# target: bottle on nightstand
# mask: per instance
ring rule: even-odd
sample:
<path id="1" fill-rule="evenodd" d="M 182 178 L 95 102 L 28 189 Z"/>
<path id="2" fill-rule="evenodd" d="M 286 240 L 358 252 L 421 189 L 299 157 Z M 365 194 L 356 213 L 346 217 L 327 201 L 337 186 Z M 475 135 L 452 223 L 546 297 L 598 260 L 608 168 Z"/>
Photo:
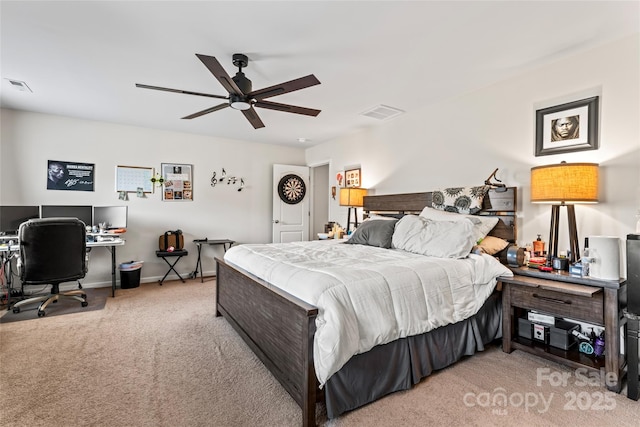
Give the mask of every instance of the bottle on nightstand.
<path id="1" fill-rule="evenodd" d="M 592 259 L 589 254 L 589 249 L 585 248 L 583 252 L 583 255 L 581 259 L 581 263 L 582 267 L 581 272 L 582 277 L 588 277 L 590 274 L 590 266 Z"/>
<path id="2" fill-rule="evenodd" d="M 533 243 L 533 248 L 534 256 L 538 257 L 543 256 L 544 252 L 544 248 L 545 244 L 543 240 L 542 242 L 541 236 L 539 233 L 536 240 Z"/>

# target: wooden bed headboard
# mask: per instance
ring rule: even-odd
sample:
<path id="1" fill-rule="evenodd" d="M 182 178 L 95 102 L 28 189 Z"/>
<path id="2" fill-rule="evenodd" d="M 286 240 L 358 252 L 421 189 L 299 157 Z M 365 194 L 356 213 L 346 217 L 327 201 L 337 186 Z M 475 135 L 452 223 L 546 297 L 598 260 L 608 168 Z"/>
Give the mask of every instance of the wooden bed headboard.
<path id="1" fill-rule="evenodd" d="M 517 236 L 516 218 L 517 200 L 517 187 L 507 187 L 505 191 L 500 192 L 495 189 L 491 189 L 484 198 L 483 209 L 476 215 L 489 216 L 496 216 L 501 219 L 489 234 L 515 243 Z M 364 212 L 368 215 L 373 213 L 396 214 L 402 215 L 411 214 L 418 215 L 424 207 L 432 205 L 432 192 L 423 192 L 421 193 L 412 193 L 368 196 L 364 196 Z"/>

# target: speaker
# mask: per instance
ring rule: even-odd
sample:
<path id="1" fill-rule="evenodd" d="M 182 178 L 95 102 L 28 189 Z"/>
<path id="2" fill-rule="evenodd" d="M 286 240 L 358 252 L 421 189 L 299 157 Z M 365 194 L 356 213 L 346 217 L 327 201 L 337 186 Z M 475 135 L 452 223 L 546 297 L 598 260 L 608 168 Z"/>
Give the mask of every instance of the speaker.
<path id="1" fill-rule="evenodd" d="M 640 234 L 629 234 L 626 241 L 627 269 L 627 312 L 640 316 Z"/>

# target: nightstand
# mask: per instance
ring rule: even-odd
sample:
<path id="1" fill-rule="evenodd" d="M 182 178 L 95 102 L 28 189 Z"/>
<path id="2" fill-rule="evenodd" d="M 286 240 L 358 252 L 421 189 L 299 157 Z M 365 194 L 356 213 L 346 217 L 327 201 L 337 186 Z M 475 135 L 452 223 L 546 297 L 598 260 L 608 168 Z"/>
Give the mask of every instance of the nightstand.
<path id="1" fill-rule="evenodd" d="M 566 272 L 544 272 L 526 267 L 512 268 L 514 277 L 502 277 L 498 279 L 502 286 L 503 326 L 503 351 L 509 353 L 516 349 L 528 352 L 553 361 L 575 368 L 583 368 L 600 373 L 604 369 L 609 390 L 620 392 L 625 358 L 620 353 L 620 327 L 623 323 L 622 309 L 626 301 L 626 284 L 625 280 L 609 281 L 578 277 L 570 275 Z M 565 350 L 519 336 L 516 329 L 518 318 L 525 317 L 528 310 L 534 310 L 558 317 L 564 317 L 604 327 L 605 349 L 604 357 L 599 358 L 579 352 L 576 347 Z"/>

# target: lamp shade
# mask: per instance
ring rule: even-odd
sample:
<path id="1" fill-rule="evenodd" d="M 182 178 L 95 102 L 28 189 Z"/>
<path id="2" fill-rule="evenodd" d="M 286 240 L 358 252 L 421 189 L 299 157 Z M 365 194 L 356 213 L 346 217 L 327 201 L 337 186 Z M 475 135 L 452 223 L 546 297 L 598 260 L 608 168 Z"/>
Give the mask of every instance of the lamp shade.
<path id="1" fill-rule="evenodd" d="M 363 205 L 364 197 L 367 193 L 367 189 L 361 188 L 355 188 L 350 187 L 346 188 L 340 188 L 340 198 L 339 202 L 341 206 L 358 207 L 362 207 Z"/>
<path id="2" fill-rule="evenodd" d="M 594 203 L 598 202 L 598 180 L 599 172 L 597 163 L 569 163 L 563 162 L 558 164 L 534 167 L 531 170 L 531 202 L 538 203 L 550 203 L 555 204 Z"/>

